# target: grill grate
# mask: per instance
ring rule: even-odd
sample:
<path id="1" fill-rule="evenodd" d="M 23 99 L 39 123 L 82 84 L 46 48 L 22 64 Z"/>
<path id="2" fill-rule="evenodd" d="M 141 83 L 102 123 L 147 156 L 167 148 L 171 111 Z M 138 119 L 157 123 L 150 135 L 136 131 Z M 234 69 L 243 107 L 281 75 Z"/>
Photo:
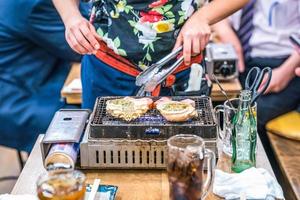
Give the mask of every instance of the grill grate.
<path id="1" fill-rule="evenodd" d="M 169 122 L 164 119 L 160 114 L 158 110 L 154 109 L 149 110 L 146 114 L 133 121 L 129 122 L 124 121 L 113 117 L 106 113 L 106 101 L 112 99 L 119 98 L 123 97 L 104 97 L 102 98 L 98 98 L 96 102 L 96 108 L 94 117 L 91 125 L 124 125 L 128 126 L 139 125 L 147 125 L 158 124 L 165 125 L 172 124 L 172 125 L 176 124 L 185 125 L 185 124 L 192 125 L 213 125 L 214 123 L 213 117 L 210 108 L 211 108 L 210 101 L 208 97 L 193 97 L 195 98 L 187 97 L 190 99 L 194 100 L 196 104 L 196 109 L 198 113 L 198 117 L 190 120 L 184 123 L 179 123 Z M 186 98 L 180 97 L 174 97 L 171 99 L 177 101 L 185 99 Z M 154 101 L 159 99 L 157 98 L 153 98 Z"/>
<path id="2" fill-rule="evenodd" d="M 172 135 L 188 132 L 189 133 L 193 133 L 204 137 L 205 135 L 210 138 L 216 138 L 216 123 L 213 114 L 211 101 L 209 97 L 170 97 L 176 101 L 182 100 L 188 98 L 195 101 L 196 109 L 198 113 L 198 117 L 182 123 L 170 122 L 166 121 L 160 114 L 158 110 L 154 109 L 149 110 L 146 114 L 135 120 L 128 122 L 113 117 L 106 113 L 106 101 L 111 99 L 122 98 L 124 97 L 102 97 L 97 98 L 94 109 L 94 112 L 92 120 L 90 124 L 91 130 L 90 136 L 94 138 L 130 138 L 134 139 L 143 138 L 165 138 Z M 205 134 L 205 129 L 210 129 L 214 129 Z M 152 97 L 153 101 L 160 99 L 158 97 Z"/>

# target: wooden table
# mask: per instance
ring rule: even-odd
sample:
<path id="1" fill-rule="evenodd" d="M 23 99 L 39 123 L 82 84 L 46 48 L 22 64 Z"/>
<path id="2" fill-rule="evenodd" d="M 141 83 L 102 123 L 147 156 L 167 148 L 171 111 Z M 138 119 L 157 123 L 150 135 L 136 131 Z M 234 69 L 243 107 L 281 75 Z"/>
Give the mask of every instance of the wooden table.
<path id="1" fill-rule="evenodd" d="M 66 80 L 63 88 L 61 91 L 61 96 L 67 100 L 65 101 L 69 104 L 81 104 L 81 99 L 82 91 L 69 91 L 65 90 L 66 86 L 71 83 L 74 79 L 80 79 L 80 65 L 81 64 L 77 63 L 72 66 L 72 67 Z M 221 84 L 225 91 L 226 91 L 229 98 L 236 98 L 242 88 L 240 83 L 238 79 L 235 79 L 230 81 L 225 82 L 221 82 Z M 213 101 L 225 101 L 226 99 L 222 93 L 221 92 L 220 88 L 214 82 L 212 89 L 212 91 L 211 96 Z"/>
<path id="2" fill-rule="evenodd" d="M 222 87 L 226 92 L 229 99 L 232 98 L 236 98 L 239 94 L 242 89 L 241 85 L 238 79 L 237 78 L 226 82 L 221 82 L 221 85 Z M 222 102 L 227 100 L 225 96 L 222 94 L 221 90 L 216 83 L 213 83 L 211 95 L 212 101 L 218 101 Z"/>
<path id="3" fill-rule="evenodd" d="M 92 183 L 94 178 L 100 178 L 102 184 L 108 184 L 117 185 L 119 188 L 117 195 L 117 200 L 167 200 L 168 196 L 169 188 L 167 176 L 165 170 L 85 170 L 83 171 L 87 176 L 87 182 Z M 42 136 L 42 134 L 38 139 L 30 156 L 11 194 L 35 194 L 35 183 L 39 175 L 45 171 L 42 162 L 41 153 L 39 147 Z M 266 168 L 274 177 L 274 175 L 261 143 L 259 139 L 258 141 L 257 167 L 261 167 Z M 230 158 L 221 153 L 217 166 L 224 171 L 230 172 Z M 211 200 L 216 199 L 221 199 L 210 192 L 207 199 Z"/>
<path id="4" fill-rule="evenodd" d="M 80 75 L 81 65 L 80 63 L 74 63 L 72 66 L 67 78 L 61 91 L 61 96 L 67 100 L 65 101 L 69 104 L 81 104 L 81 100 L 82 92 L 81 90 L 71 91 L 66 90 L 67 85 L 68 85 L 75 79 L 80 79 Z"/>
<path id="5" fill-rule="evenodd" d="M 268 132 L 268 136 L 276 158 L 283 176 L 281 181 L 282 181 L 284 186 L 283 189 L 286 193 L 286 200 L 295 200 L 300 199 L 300 141 L 297 141 L 285 138 L 272 133 Z"/>

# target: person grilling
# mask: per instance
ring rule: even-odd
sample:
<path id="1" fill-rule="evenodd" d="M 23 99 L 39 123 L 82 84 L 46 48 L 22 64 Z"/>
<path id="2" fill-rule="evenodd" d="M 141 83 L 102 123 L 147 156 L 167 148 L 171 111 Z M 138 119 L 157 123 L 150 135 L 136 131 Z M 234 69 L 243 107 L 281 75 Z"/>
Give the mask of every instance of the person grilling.
<path id="1" fill-rule="evenodd" d="M 97 96 L 133 96 L 138 89 L 135 83 L 135 77 L 148 66 L 164 57 L 173 50 L 183 45 L 184 64 L 178 67 L 176 75 L 176 81 L 180 82 L 189 78 L 189 67 L 192 63 L 201 61 L 201 52 L 205 47 L 209 40 L 210 32 L 210 26 L 231 14 L 246 4 L 249 0 L 234 0 L 229 3 L 225 0 L 216 0 L 209 3 L 205 4 L 204 0 L 185 0 L 181 1 L 159 0 L 144 1 L 138 0 L 94 0 L 90 18 L 90 22 L 83 18 L 78 10 L 78 0 L 69 0 L 65 1 L 57 0 L 52 0 L 61 16 L 66 28 L 66 38 L 70 46 L 77 52 L 84 55 L 82 62 L 82 72 L 81 72 L 83 91 L 82 108 L 92 108 Z M 160 95 L 169 95 L 169 90 L 163 88 Z M 199 55 L 192 58 L 195 53 Z"/>

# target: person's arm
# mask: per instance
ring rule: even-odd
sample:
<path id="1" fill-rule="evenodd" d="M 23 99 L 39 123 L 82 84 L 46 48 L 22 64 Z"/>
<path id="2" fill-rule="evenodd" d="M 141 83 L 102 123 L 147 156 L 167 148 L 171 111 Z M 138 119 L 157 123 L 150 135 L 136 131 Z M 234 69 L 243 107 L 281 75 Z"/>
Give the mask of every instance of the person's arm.
<path id="1" fill-rule="evenodd" d="M 245 68 L 245 66 L 243 52 L 242 46 L 239 40 L 239 39 L 231 26 L 229 21 L 228 18 L 225 19 L 219 22 L 212 26 L 212 29 L 216 34 L 222 43 L 228 43 L 232 44 L 238 56 L 238 66 L 239 72 L 244 72 Z"/>
<path id="2" fill-rule="evenodd" d="M 182 29 L 177 39 L 174 49 L 178 48 L 181 45 L 183 45 L 183 52 L 184 56 L 185 64 L 190 64 L 191 56 L 193 52 L 197 54 L 201 52 L 205 47 L 208 42 L 211 31 L 210 26 L 219 21 L 225 18 L 241 8 L 249 1 L 247 0 L 230 0 L 232 1 L 224 0 L 213 0 L 213 1 L 204 6 L 194 13 L 185 24 Z"/>
<path id="3" fill-rule="evenodd" d="M 66 31 L 65 36 L 67 41 L 72 49 L 81 54 L 91 54 L 96 52 L 100 47 L 98 40 L 101 40 L 97 33 L 93 25 L 81 15 L 78 7 L 79 3 L 79 0 L 52 0 L 62 19 L 65 25 Z"/>
<path id="4" fill-rule="evenodd" d="M 289 83 L 295 76 L 295 72 L 296 68 L 300 67 L 300 55 L 295 50 L 291 55 L 282 65 L 277 68 L 273 69 L 272 78 L 269 86 L 265 93 L 276 93 L 282 91 Z M 264 80 L 261 85 L 265 84 L 265 80 Z M 298 71 L 300 69 L 297 69 L 297 73 Z"/>
<path id="5" fill-rule="evenodd" d="M 295 74 L 298 76 L 300 76 L 300 66 L 298 66 L 295 70 Z M 295 49 L 298 54 L 299 56 L 300 54 L 300 47 L 299 46 L 295 46 Z"/>
<path id="6" fill-rule="evenodd" d="M 51 1 L 43 1 L 36 4 L 32 9 L 30 13 L 26 18 L 27 19 L 26 32 L 26 37 L 34 43 L 47 51 L 51 54 L 62 59 L 71 61 L 72 62 L 80 62 L 81 56 L 72 50 L 66 41 L 65 36 L 65 28 L 63 23 L 59 15 L 53 5 Z"/>

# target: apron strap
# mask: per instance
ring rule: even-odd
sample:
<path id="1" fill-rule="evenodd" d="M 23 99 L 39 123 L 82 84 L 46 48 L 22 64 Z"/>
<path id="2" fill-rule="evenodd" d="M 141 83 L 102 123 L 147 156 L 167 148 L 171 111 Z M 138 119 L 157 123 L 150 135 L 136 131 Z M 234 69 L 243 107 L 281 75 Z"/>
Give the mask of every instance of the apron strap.
<path id="1" fill-rule="evenodd" d="M 128 75 L 135 77 L 139 75 L 141 71 L 133 64 L 125 58 L 115 53 L 112 49 L 108 48 L 105 42 L 101 41 L 100 44 L 100 49 L 96 52 L 95 56 L 100 60 L 109 66 Z M 165 82 L 165 87 L 170 87 L 175 83 L 176 79 L 175 74 L 176 74 L 190 68 L 190 66 L 186 66 L 183 62 L 174 72 L 172 75 L 168 76 Z M 194 63 L 200 63 L 202 60 L 202 55 L 198 55 L 200 56 L 193 57 L 191 62 Z M 161 85 L 159 85 L 152 93 L 153 96 L 159 96 Z"/>

